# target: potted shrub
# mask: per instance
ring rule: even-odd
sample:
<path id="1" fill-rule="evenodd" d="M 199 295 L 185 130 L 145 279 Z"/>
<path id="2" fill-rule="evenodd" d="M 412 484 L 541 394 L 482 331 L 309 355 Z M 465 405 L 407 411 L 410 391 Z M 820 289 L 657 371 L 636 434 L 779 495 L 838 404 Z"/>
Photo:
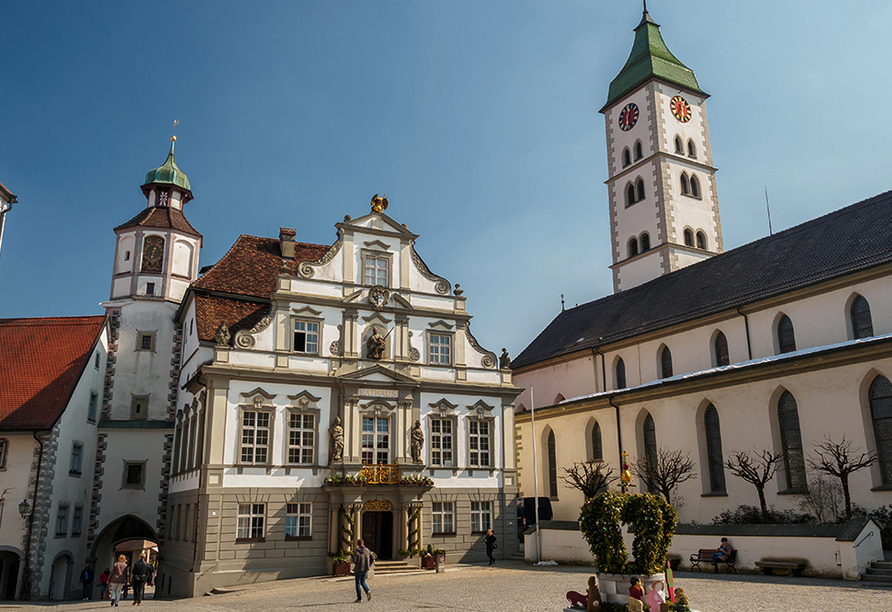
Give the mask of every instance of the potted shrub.
<path id="1" fill-rule="evenodd" d="M 434 563 L 437 573 L 441 573 L 445 571 L 445 559 L 446 551 L 443 549 L 434 549 L 433 551 Z"/>
<path id="2" fill-rule="evenodd" d="M 352 552 L 340 548 L 337 552 L 327 554 L 332 560 L 332 575 L 336 577 L 339 576 L 346 576 L 350 575 L 350 564 L 352 557 Z"/>

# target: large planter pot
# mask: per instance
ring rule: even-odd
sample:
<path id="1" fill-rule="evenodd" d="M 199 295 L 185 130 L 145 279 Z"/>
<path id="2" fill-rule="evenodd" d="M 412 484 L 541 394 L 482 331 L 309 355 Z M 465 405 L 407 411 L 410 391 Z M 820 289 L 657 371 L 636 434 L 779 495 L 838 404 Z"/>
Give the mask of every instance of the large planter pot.
<path id="1" fill-rule="evenodd" d="M 598 574 L 599 588 L 603 601 L 610 603 L 615 603 L 624 605 L 628 603 L 630 582 L 631 575 L 618 574 Z M 658 581 L 662 582 L 665 590 L 665 573 L 659 573 L 650 576 L 642 575 L 637 576 L 641 582 L 641 585 L 646 595 L 650 590 L 650 584 Z"/>
<path id="2" fill-rule="evenodd" d="M 333 562 L 332 575 L 336 577 L 341 576 L 350 576 L 350 562 Z"/>
<path id="3" fill-rule="evenodd" d="M 421 567 L 424 569 L 435 569 L 435 561 L 434 557 L 430 555 L 426 555 L 421 558 Z"/>

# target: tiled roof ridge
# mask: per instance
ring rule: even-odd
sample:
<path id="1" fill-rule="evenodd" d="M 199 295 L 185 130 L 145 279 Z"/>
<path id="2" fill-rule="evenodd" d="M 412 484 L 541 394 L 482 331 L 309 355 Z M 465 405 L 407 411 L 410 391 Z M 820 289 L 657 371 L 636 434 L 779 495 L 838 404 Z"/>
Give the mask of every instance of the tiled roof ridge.
<path id="1" fill-rule="evenodd" d="M 115 227 L 114 230 L 124 229 L 132 227 L 166 227 L 164 226 L 147 225 L 148 220 L 155 215 L 162 215 L 166 217 L 167 224 L 167 228 L 198 236 L 203 237 L 191 224 L 188 219 L 182 211 L 169 207 L 146 207 L 129 220 Z M 177 227 L 177 220 L 181 220 L 184 227 Z"/>
<path id="2" fill-rule="evenodd" d="M 85 325 L 97 322 L 106 318 L 106 315 L 81 315 L 79 316 L 59 316 L 37 317 L 26 317 L 0 318 L 0 325 L 9 326 L 19 325 L 24 326 L 44 325 L 68 323 L 70 325 L 75 323 Z"/>

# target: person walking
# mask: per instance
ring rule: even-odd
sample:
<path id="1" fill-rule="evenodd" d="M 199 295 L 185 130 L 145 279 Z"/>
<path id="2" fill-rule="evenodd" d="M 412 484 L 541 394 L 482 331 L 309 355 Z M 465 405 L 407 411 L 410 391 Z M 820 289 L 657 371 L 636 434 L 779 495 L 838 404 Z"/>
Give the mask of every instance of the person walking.
<path id="1" fill-rule="evenodd" d="M 111 573 L 109 567 L 106 567 L 103 573 L 100 575 L 99 582 L 101 590 L 101 596 L 102 600 L 107 600 L 109 596 L 109 581 Z"/>
<path id="2" fill-rule="evenodd" d="M 134 598 L 133 605 L 140 606 L 143 599 L 145 586 L 151 574 L 153 568 L 146 562 L 146 554 L 142 553 L 137 561 L 134 565 L 131 572 L 131 584 L 133 588 Z"/>
<path id="3" fill-rule="evenodd" d="M 111 592 L 111 606 L 118 606 L 119 602 L 122 598 L 122 591 L 129 579 L 130 570 L 126 561 L 126 556 L 121 554 L 113 565 L 109 581 Z"/>
<path id="4" fill-rule="evenodd" d="M 486 535 L 484 541 L 486 548 L 486 553 L 489 560 L 489 565 L 493 565 L 495 562 L 495 560 L 492 553 L 495 548 L 497 548 L 496 541 L 496 537 L 493 533 L 492 529 L 487 529 Z"/>
<path id="5" fill-rule="evenodd" d="M 86 563 L 80 575 L 79 583 L 82 587 L 82 600 L 85 601 L 91 599 L 94 576 L 93 571 L 88 563 Z"/>
<path id="6" fill-rule="evenodd" d="M 362 591 L 364 590 L 369 601 L 371 598 L 371 592 L 366 583 L 367 573 L 375 562 L 374 554 L 369 549 L 365 547 L 363 539 L 357 539 L 357 546 L 352 559 L 354 566 L 355 585 L 357 598 L 354 603 L 362 603 Z"/>

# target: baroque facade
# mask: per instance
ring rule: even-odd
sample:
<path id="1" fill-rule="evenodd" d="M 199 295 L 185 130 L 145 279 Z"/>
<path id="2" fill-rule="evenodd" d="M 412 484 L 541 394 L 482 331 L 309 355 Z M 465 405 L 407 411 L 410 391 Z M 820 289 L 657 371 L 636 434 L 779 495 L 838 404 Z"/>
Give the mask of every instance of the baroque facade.
<path id="1" fill-rule="evenodd" d="M 513 400 L 520 391 L 512 385 L 510 370 L 500 368 L 495 354 L 482 348 L 471 333 L 462 289 L 432 272 L 415 250 L 416 235 L 384 213 L 388 200 L 375 196 L 369 214 L 337 223 L 337 241 L 330 246 L 297 242 L 295 229 L 281 228 L 278 239 L 242 235 L 223 258 L 189 287 L 175 318 L 183 336 L 180 388 L 168 504 L 168 522 L 159 589 L 182 595 L 197 595 L 222 585 L 327 573 L 331 568 L 328 553 L 352 549 L 359 537 L 383 560 L 419 560 L 404 553 L 430 545 L 447 550 L 447 559 L 484 560 L 483 534 L 492 527 L 508 556 L 516 547 Z"/>
<path id="2" fill-rule="evenodd" d="M 605 113 L 609 159 L 610 218 L 616 294 L 561 312 L 512 363 L 516 384 L 526 390 L 519 396 L 516 437 L 521 494 L 532 495 L 535 483 L 552 501 L 557 519 L 576 519 L 583 495 L 560 482 L 561 469 L 586 460 L 604 461 L 618 471 L 625 450 L 632 464 L 639 458 L 655 459 L 661 449 L 682 451 L 694 461 L 696 479 L 680 484 L 676 494 L 681 521 L 707 523 L 726 509 L 758 504 L 755 487 L 731 474 L 724 463 L 733 453 L 768 450 L 780 457 L 780 470 L 765 490 L 768 504 L 795 511 L 815 485 L 807 460 L 824 440 L 849 441 L 858 452 L 877 453 L 877 463 L 850 476 L 853 501 L 869 510 L 892 503 L 892 238 L 892 191 L 724 253 L 702 92 L 693 74 L 669 53 L 657 27 L 646 12 L 637 29 L 631 57 L 610 88 Z M 534 443 L 542 459 L 534 473 L 532 455 Z M 535 407 L 535 432 L 529 409 Z"/>

